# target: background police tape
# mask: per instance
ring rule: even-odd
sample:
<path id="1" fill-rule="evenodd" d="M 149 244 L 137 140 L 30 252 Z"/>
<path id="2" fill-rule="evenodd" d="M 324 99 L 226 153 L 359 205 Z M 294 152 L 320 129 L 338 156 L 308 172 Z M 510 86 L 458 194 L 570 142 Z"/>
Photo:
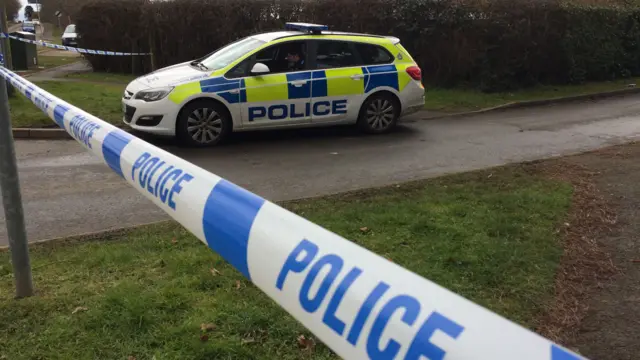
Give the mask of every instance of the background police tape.
<path id="1" fill-rule="evenodd" d="M 59 99 L 1 66 L 0 74 L 88 150 L 100 158 L 115 172 L 231 264 L 343 358 L 348 359 L 479 359 L 535 359 L 572 360 L 581 358 L 543 338 L 345 239 L 211 173 L 129 134 Z"/>
<path id="2" fill-rule="evenodd" d="M 0 33 L 0 38 L 9 38 L 20 41 L 47 47 L 55 49 L 87 54 L 101 55 L 124 56 L 149 55 L 151 53 L 135 53 L 119 52 L 99 50 L 93 50 L 73 47 L 55 44 L 45 42 L 22 38 L 4 33 Z"/>

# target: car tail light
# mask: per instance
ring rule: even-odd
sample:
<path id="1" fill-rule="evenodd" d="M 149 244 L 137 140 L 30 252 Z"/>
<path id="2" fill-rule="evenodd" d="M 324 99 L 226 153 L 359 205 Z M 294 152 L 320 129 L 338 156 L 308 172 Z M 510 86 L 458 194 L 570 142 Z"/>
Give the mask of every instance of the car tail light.
<path id="1" fill-rule="evenodd" d="M 412 79 L 420 81 L 422 76 L 421 75 L 421 69 L 417 66 L 412 66 L 408 68 L 407 67 L 406 71 Z"/>

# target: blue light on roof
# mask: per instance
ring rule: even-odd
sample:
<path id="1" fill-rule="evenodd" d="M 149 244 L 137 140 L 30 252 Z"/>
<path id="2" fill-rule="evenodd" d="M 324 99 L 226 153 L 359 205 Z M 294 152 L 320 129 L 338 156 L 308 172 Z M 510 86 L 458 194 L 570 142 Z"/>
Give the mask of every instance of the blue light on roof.
<path id="1" fill-rule="evenodd" d="M 292 23 L 290 22 L 285 24 L 285 29 L 288 30 L 292 31 L 313 32 L 319 32 L 328 30 L 328 26 L 327 25 L 323 25 L 306 23 Z"/>

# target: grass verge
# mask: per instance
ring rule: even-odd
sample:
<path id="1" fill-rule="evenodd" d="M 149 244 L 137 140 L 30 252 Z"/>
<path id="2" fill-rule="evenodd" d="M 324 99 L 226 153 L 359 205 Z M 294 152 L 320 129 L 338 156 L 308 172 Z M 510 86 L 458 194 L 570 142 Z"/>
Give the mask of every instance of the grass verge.
<path id="1" fill-rule="evenodd" d="M 52 38 L 48 39 L 46 39 L 47 42 L 62 45 L 62 36 L 64 32 L 64 29 L 56 26 L 53 26 L 52 31 Z"/>
<path id="2" fill-rule="evenodd" d="M 58 97 L 108 122 L 115 124 L 119 124 L 122 118 L 121 98 L 124 90 L 124 85 L 110 84 L 99 84 L 79 82 L 65 82 L 46 81 L 35 83 L 40 87 Z M 47 126 L 56 127 L 53 121 L 30 101 L 20 94 L 10 99 L 11 120 L 13 128 L 26 127 L 40 127 Z"/>
<path id="3" fill-rule="evenodd" d="M 484 109 L 519 101 L 543 100 L 564 97 L 597 93 L 624 89 L 629 88 L 628 84 L 637 84 L 638 79 L 624 79 L 619 81 L 599 82 L 589 83 L 577 85 L 555 86 L 539 86 L 506 93 L 484 93 L 476 90 L 464 89 L 443 89 L 435 88 L 431 89 L 427 88 L 425 106 L 425 110 L 448 112 L 452 113 Z"/>
<path id="4" fill-rule="evenodd" d="M 478 110 L 506 104 L 511 102 L 550 99 L 554 98 L 596 93 L 623 89 L 628 88 L 628 83 L 635 83 L 635 79 L 628 79 L 619 81 L 590 83 L 580 85 L 558 86 L 540 86 L 508 93 L 483 93 L 475 90 L 461 89 L 427 89 L 426 96 L 425 110 L 450 113 Z M 109 122 L 119 123 L 121 116 L 120 99 L 124 86 L 137 77 L 132 75 L 105 73 L 82 72 L 65 74 L 64 78 L 83 80 L 76 83 L 58 83 L 54 85 L 54 81 L 38 83 L 45 89 L 75 105 Z M 27 99 L 16 100 L 12 98 L 11 103 L 15 110 L 15 116 L 11 116 L 15 127 L 25 127 L 54 126 L 51 122 L 34 107 L 30 108 Z M 41 67 L 49 68 L 76 62 L 79 58 L 51 56 L 40 56 Z"/>
<path id="5" fill-rule="evenodd" d="M 50 359 L 106 358 L 111 359 L 334 359 L 334 355 L 323 345 L 310 346 L 309 333 L 253 286 L 242 279 L 241 275 L 179 226 L 168 223 L 134 230 L 107 240 L 72 243 L 50 243 L 32 247 L 31 253 L 38 296 L 18 301 L 14 300 L 8 253 L 0 254 L 0 327 L 5 330 L 0 333 L 0 358 L 17 359 L 45 358 Z M 535 318 L 552 297 L 554 278 L 562 252 L 557 228 L 565 219 L 572 198 L 572 187 L 565 182 L 546 179 L 521 166 L 453 176 L 387 188 L 289 203 L 288 208 L 430 279 L 526 326 L 533 327 Z"/>
<path id="6" fill-rule="evenodd" d="M 38 70 L 43 70 L 52 68 L 77 62 L 82 60 L 82 57 L 72 56 L 53 56 L 39 55 L 38 58 L 39 65 L 38 66 L 44 69 L 38 68 Z"/>
<path id="7" fill-rule="evenodd" d="M 127 84 L 139 77 L 135 75 L 129 75 L 112 73 L 88 72 L 84 72 L 82 73 L 76 73 L 66 74 L 65 78 L 77 79 L 85 81 L 98 82 Z"/>

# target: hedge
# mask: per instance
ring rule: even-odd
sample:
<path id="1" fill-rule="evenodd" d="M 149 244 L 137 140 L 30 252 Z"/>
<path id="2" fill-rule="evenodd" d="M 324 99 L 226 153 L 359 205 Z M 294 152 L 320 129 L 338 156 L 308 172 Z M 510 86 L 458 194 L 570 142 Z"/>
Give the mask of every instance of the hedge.
<path id="1" fill-rule="evenodd" d="M 620 5 L 615 1 L 590 0 L 589 4 L 562 2 L 558 0 L 343 0 L 180 0 L 166 1 L 130 0 L 103 0 L 88 3 L 81 8 L 76 19 L 78 29 L 83 35 L 80 46 L 118 51 L 153 51 L 152 57 L 122 58 L 91 55 L 89 59 L 95 71 L 131 72 L 142 73 L 151 71 L 152 67 L 163 67 L 203 56 L 236 39 L 255 33 L 283 29 L 285 21 L 303 21 L 327 24 L 331 29 L 397 36 L 416 59 L 423 71 L 426 85 L 440 87 L 469 86 L 488 91 L 501 91 L 541 84 L 578 83 L 591 80 L 606 80 L 640 75 L 640 8 L 632 5 Z"/>

